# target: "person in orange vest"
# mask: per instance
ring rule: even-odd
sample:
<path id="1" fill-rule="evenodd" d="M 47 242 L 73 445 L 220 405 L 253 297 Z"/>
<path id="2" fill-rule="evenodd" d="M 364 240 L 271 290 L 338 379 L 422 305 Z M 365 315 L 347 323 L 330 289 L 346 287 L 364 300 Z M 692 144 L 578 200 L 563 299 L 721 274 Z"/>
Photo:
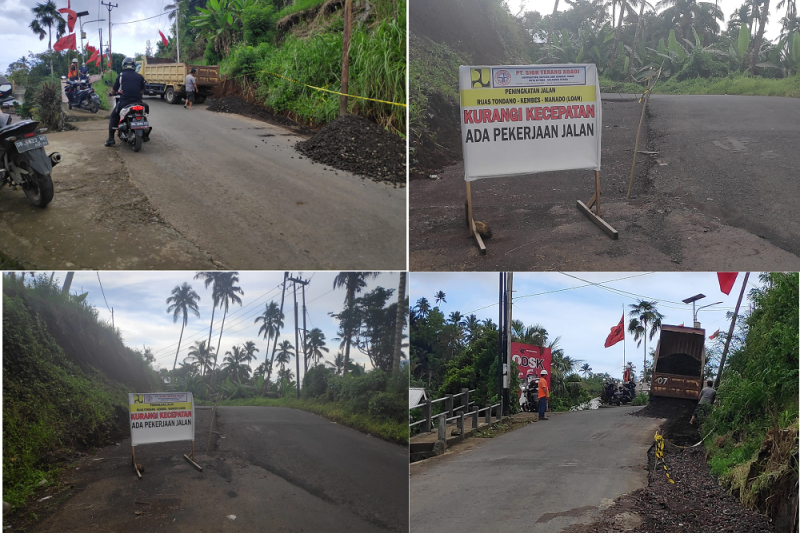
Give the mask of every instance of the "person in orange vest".
<path id="1" fill-rule="evenodd" d="M 77 81 L 79 77 L 78 70 L 78 61 L 77 59 L 73 59 L 71 64 L 69 68 L 68 77 L 68 79 L 73 81 Z"/>
<path id="2" fill-rule="evenodd" d="M 538 384 L 538 397 L 539 403 L 538 420 L 550 420 L 545 415 L 548 405 L 550 394 L 549 387 L 545 378 L 549 373 L 545 370 L 541 370 L 541 377 Z"/>

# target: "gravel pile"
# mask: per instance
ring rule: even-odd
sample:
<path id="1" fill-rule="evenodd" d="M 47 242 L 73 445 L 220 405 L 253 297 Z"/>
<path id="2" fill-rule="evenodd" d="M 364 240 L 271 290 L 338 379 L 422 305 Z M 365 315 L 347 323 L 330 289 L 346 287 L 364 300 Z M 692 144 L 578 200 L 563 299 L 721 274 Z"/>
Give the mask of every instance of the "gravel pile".
<path id="1" fill-rule="evenodd" d="M 355 115 L 345 115 L 328 124 L 309 140 L 298 142 L 295 148 L 316 162 L 371 178 L 376 181 L 386 181 L 403 186 L 406 181 L 406 144 L 404 140 L 362 117 Z"/>
<path id="2" fill-rule="evenodd" d="M 237 114 L 284 126 L 299 132 L 308 134 L 311 130 L 304 126 L 298 124 L 284 116 L 273 113 L 265 109 L 249 103 L 242 99 L 236 96 L 226 96 L 221 98 L 212 99 L 206 108 L 210 111 Z"/>

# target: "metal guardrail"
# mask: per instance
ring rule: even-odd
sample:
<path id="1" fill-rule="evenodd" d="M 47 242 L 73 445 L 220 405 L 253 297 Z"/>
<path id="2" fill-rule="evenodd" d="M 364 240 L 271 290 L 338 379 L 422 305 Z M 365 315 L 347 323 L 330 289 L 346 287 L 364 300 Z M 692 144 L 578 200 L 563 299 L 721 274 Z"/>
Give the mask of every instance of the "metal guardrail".
<path id="1" fill-rule="evenodd" d="M 438 438 L 443 441 L 446 437 L 446 426 L 454 421 L 459 429 L 464 430 L 464 419 L 472 416 L 472 427 L 476 429 L 479 425 L 480 413 L 484 413 L 485 423 L 490 425 L 492 421 L 492 410 L 496 412 L 497 420 L 500 421 L 502 417 L 501 402 L 480 409 L 475 405 L 472 411 L 466 411 L 475 404 L 469 400 L 470 394 L 476 391 L 464 388 L 461 393 L 423 402 L 409 408 L 411 409 L 422 408 L 423 419 L 409 423 L 409 428 L 422 425 L 421 431 L 427 433 L 433 431 L 434 427 L 438 430 Z M 433 403 L 445 402 L 444 410 L 437 415 L 433 415 Z M 454 406 L 457 400 L 461 405 Z"/>

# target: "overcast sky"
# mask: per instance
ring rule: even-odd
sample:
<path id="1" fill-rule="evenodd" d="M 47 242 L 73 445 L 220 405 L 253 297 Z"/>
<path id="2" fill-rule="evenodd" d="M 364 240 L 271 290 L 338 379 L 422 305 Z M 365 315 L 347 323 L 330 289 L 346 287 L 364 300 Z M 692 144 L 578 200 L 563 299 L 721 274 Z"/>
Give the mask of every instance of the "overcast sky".
<path id="1" fill-rule="evenodd" d="M 178 363 L 185 357 L 191 345 L 197 340 L 207 340 L 212 309 L 211 288 L 205 289 L 203 281 L 193 279 L 196 272 L 126 272 L 104 271 L 98 272 L 76 272 L 72 284 L 72 294 L 89 292 L 87 299 L 99 311 L 101 320 L 112 321 L 109 308 L 113 308 L 115 325 L 121 332 L 126 345 L 141 350 L 143 345 L 152 348 L 157 360 L 155 366 L 172 368 L 181 328 L 181 318 L 174 324 L 172 314 L 168 314 L 166 300 L 175 286 L 187 281 L 201 298 L 199 302 L 200 319 L 191 314 L 184 333 Z M 254 324 L 254 319 L 263 313 L 266 304 L 273 300 L 280 306 L 283 272 L 265 272 L 241 271 L 239 286 L 243 289 L 242 306 L 232 305 L 225 322 L 219 361 L 232 346 L 254 340 L 259 351 L 253 369 L 265 360 L 266 340 L 257 336 L 260 324 Z M 332 340 L 337 336 L 338 322 L 327 313 L 341 311 L 344 305 L 345 291 L 341 289 L 333 290 L 333 281 L 338 272 L 305 272 L 291 274 L 311 281 L 306 288 L 307 329 L 320 328 L 325 335 L 328 349 L 326 360 L 332 361 L 338 351 L 339 342 Z M 284 326 L 279 341 L 288 340 L 295 346 L 294 327 L 293 293 L 287 290 L 284 308 Z M 369 280 L 366 293 L 379 286 L 395 289 L 394 299 L 399 281 L 398 273 L 380 273 L 377 279 Z M 350 359 L 372 369 L 368 357 L 351 347 Z M 211 345 L 216 348 L 222 314 L 218 308 L 214 316 L 215 327 Z M 56 272 L 55 276 L 63 282 L 66 272 Z M 297 320 L 302 328 L 302 306 Z M 300 289 L 298 285 L 298 303 L 302 303 Z"/>
<path id="2" fill-rule="evenodd" d="M 552 12 L 554 4 L 554 0 L 505 0 L 510 12 L 515 15 L 521 11 L 538 11 L 544 15 Z M 772 2 L 770 9 L 770 15 L 765 32 L 765 36 L 770 39 L 775 39 L 779 36 L 781 27 L 780 20 L 785 14 L 785 7 L 779 12 L 775 6 L 776 2 Z M 726 27 L 731 14 L 735 12 L 744 2 L 744 0 L 716 0 L 724 15 L 724 20 L 721 25 L 723 31 Z M 569 9 L 569 5 L 565 2 L 559 2 L 559 11 L 565 11 Z M 650 2 L 655 5 L 657 1 Z M 663 11 L 658 8 L 658 12 Z"/>
<path id="3" fill-rule="evenodd" d="M 137 53 L 144 53 L 148 38 L 154 50 L 159 39 L 159 30 L 169 37 L 171 25 L 166 14 L 144 21 L 128 24 L 122 23 L 146 18 L 161 14 L 164 6 L 173 3 L 169 0 L 111 0 L 119 6 L 111 11 L 112 30 L 112 52 L 133 56 Z M 0 70 L 4 73 L 10 63 L 31 52 L 38 53 L 46 51 L 48 42 L 46 37 L 43 42 L 30 30 L 29 25 L 33 18 L 31 10 L 36 4 L 45 0 L 0 0 L 0 26 L 4 44 L 0 48 Z M 89 11 L 89 15 L 82 18 L 83 22 L 101 19 L 106 21 L 83 24 L 89 43 L 97 48 L 99 41 L 98 28 L 102 25 L 104 42 L 108 41 L 108 9 L 100 4 L 100 0 L 71 0 L 71 7 L 75 12 Z M 67 0 L 54 0 L 59 8 L 67 8 Z M 76 37 L 80 49 L 80 31 L 76 22 Z"/>
<path id="4" fill-rule="evenodd" d="M 641 298 L 658 301 L 657 309 L 664 315 L 663 324 L 691 326 L 692 320 L 692 305 L 682 304 L 683 300 L 700 293 L 707 295 L 696 306 L 722 302 L 698 312 L 698 318 L 708 337 L 719 328 L 726 332 L 729 325 L 724 313 L 734 310 L 744 274 L 740 274 L 729 296 L 722 293 L 715 273 L 514 273 L 514 295 L 513 319 L 519 319 L 527 326 L 538 323 L 545 327 L 551 340 L 560 335 L 560 345 L 568 356 L 589 363 L 595 373 L 607 373 L 620 378 L 623 366 L 623 346 L 629 360 L 641 371 L 645 347 L 638 347 L 626 332 L 626 341 L 604 349 L 604 342 L 612 327 L 618 324 L 625 306 L 625 325 L 627 330 L 629 305 Z M 446 318 L 452 311 L 459 311 L 465 316 L 473 313 L 480 319 L 490 318 L 498 324 L 498 273 L 410 273 L 410 306 L 414 306 L 419 298 L 424 297 L 435 306 L 434 294 L 441 289 L 446 295 L 446 303 L 438 304 Z M 748 281 L 748 286 L 758 286 L 758 273 L 752 273 Z M 601 283 L 603 287 L 587 286 L 586 282 Z M 607 289 L 626 290 L 628 294 L 613 292 Z M 648 349 L 655 346 L 648 341 Z"/>

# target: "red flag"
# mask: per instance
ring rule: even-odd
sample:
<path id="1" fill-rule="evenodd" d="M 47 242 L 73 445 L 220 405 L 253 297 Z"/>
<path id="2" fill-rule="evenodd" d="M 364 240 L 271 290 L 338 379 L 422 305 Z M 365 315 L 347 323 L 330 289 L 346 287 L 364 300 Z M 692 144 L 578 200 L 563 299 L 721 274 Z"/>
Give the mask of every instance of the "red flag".
<path id="1" fill-rule="evenodd" d="M 610 333 L 607 338 L 604 346 L 607 348 L 612 346 L 625 338 L 624 331 L 624 313 L 622 317 L 617 326 L 612 327 Z"/>
<path id="2" fill-rule="evenodd" d="M 718 272 L 717 274 L 720 286 L 720 289 L 724 294 L 729 295 L 732 288 L 738 275 L 738 272 Z"/>
<path id="3" fill-rule="evenodd" d="M 97 62 L 99 67 L 99 51 L 95 49 L 93 52 L 91 57 L 87 60 L 87 64 L 92 62 L 95 61 Z"/>
<path id="4" fill-rule="evenodd" d="M 714 339 L 719 335 L 720 331 L 719 329 L 715 332 L 710 336 L 709 335 L 709 340 L 713 340 Z"/>
<path id="5" fill-rule="evenodd" d="M 109 62 L 108 60 L 107 68 L 111 69 L 113 65 L 112 60 L 109 56 Z"/>
<path id="6" fill-rule="evenodd" d="M 53 51 L 70 50 L 77 50 L 76 43 L 76 37 L 74 33 L 66 36 L 58 40 L 53 46 Z"/>
<path id="7" fill-rule="evenodd" d="M 94 58 L 96 54 L 96 67 L 100 67 L 101 65 L 101 57 L 98 50 L 97 50 L 93 56 Z"/>
<path id="8" fill-rule="evenodd" d="M 680 327 L 684 327 L 684 323 L 682 323 L 678 326 Z"/>
<path id="9" fill-rule="evenodd" d="M 64 13 L 68 14 L 67 25 L 68 23 L 68 28 L 69 32 L 73 32 L 77 18 L 77 13 L 69 8 L 63 8 L 58 10 L 60 13 Z"/>
<path id="10" fill-rule="evenodd" d="M 163 45 L 166 47 L 169 45 L 167 38 L 165 37 L 163 33 L 159 30 L 159 33 L 161 37 Z"/>
<path id="11" fill-rule="evenodd" d="M 91 53 L 90 54 L 95 52 L 97 49 L 94 47 L 88 44 L 85 47 L 87 52 Z"/>

